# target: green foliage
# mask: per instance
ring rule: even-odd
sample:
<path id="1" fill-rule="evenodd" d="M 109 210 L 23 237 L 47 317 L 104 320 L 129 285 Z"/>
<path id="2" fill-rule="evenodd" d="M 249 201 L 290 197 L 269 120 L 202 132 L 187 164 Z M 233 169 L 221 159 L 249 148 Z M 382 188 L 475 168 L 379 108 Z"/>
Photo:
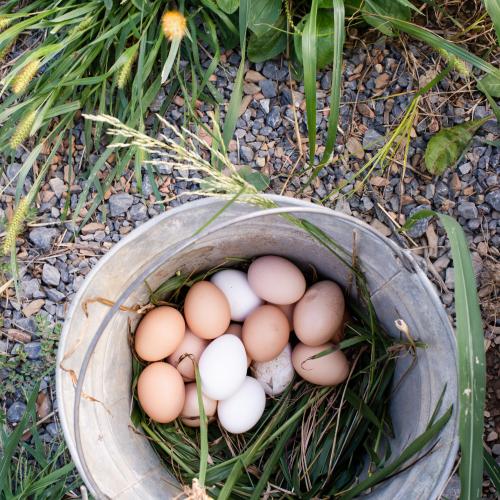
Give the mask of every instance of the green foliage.
<path id="1" fill-rule="evenodd" d="M 446 169 L 454 166 L 465 152 L 475 133 L 483 124 L 492 117 L 488 116 L 478 120 L 474 120 L 449 128 L 443 129 L 433 136 L 428 143 L 426 148 L 424 157 L 427 170 L 434 175 L 441 175 Z"/>
<path id="2" fill-rule="evenodd" d="M 249 36 L 248 51 L 248 56 L 250 61 L 255 62 L 263 62 L 279 55 L 285 50 L 287 41 L 286 30 L 286 18 L 282 15 L 281 15 L 269 26 L 265 26 L 265 31 L 261 29 L 258 33 L 254 32 Z"/>
<path id="3" fill-rule="evenodd" d="M 485 6 L 491 18 L 496 32 L 497 38 L 500 44 L 500 0 L 484 0 Z"/>
<path id="4" fill-rule="evenodd" d="M 281 12 L 282 0 L 255 0 L 251 2 L 251 11 L 250 9 L 248 28 L 258 37 L 268 34 L 269 28 L 270 27 L 275 25 Z"/>
<path id="5" fill-rule="evenodd" d="M 394 30 L 392 22 L 395 19 L 406 21 L 410 20 L 411 9 L 407 2 L 396 0 L 365 0 L 365 6 L 362 12 L 362 17 L 367 23 L 376 28 L 384 34 L 391 36 L 394 35 Z"/>
<path id="6" fill-rule="evenodd" d="M 230 14 L 234 13 L 238 8 L 241 1 L 237 0 L 216 0 L 218 5 L 225 13 Z"/>
<path id="7" fill-rule="evenodd" d="M 500 98 L 500 76 L 493 74 L 489 74 L 484 77 L 478 82 L 478 87 L 481 91 L 486 92 L 492 97 Z"/>
<path id="8" fill-rule="evenodd" d="M 416 220 L 434 215 L 438 216 L 446 231 L 450 241 L 455 277 L 456 336 L 457 340 L 459 384 L 459 436 L 461 452 L 460 470 L 461 490 L 461 499 L 474 499 L 481 498 L 483 475 L 483 417 L 485 398 L 486 375 L 483 328 L 471 256 L 467 240 L 460 224 L 452 217 L 429 210 L 425 210 L 416 214 L 408 220 L 403 229 L 409 228 Z"/>

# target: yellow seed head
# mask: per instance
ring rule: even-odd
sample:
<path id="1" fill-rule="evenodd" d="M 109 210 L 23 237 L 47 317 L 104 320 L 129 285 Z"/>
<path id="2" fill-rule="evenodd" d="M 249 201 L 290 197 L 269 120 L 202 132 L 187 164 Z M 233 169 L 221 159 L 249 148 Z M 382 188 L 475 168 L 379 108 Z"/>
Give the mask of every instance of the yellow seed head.
<path id="1" fill-rule="evenodd" d="M 12 22 L 11 18 L 3 17 L 5 16 L 0 16 L 0 32 L 7 28 L 11 23 Z"/>
<path id="2" fill-rule="evenodd" d="M 30 132 L 36 117 L 36 111 L 30 111 L 24 116 L 18 124 L 14 132 L 11 137 L 9 145 L 12 149 L 16 149 L 30 134 Z"/>
<path id="3" fill-rule="evenodd" d="M 89 16 L 89 17 L 84 18 L 80 23 L 75 26 L 69 31 L 68 36 L 70 37 L 76 34 L 85 30 L 92 24 L 94 20 L 93 17 Z"/>
<path id="4" fill-rule="evenodd" d="M 121 89 L 124 87 L 129 78 L 133 64 L 136 58 L 136 54 L 134 54 L 123 64 L 119 70 L 117 80 L 117 87 Z"/>
<path id="5" fill-rule="evenodd" d="M 186 32 L 187 26 L 186 20 L 182 13 L 175 11 L 168 11 L 163 14 L 162 19 L 162 27 L 164 34 L 169 41 L 172 41 L 176 39 L 179 40 L 183 38 Z"/>
<path id="6" fill-rule="evenodd" d="M 11 249 L 15 247 L 16 238 L 20 233 L 27 215 L 30 203 L 29 202 L 29 197 L 24 197 L 26 198 L 21 199 L 16 210 L 12 219 L 8 226 L 5 239 L 2 248 L 4 256 L 10 253 Z"/>
<path id="7" fill-rule="evenodd" d="M 9 42 L 11 43 L 7 43 L 1 50 L 0 48 L 0 64 L 10 52 L 16 41 L 16 38 L 14 38 L 14 39 Z"/>
<path id="8" fill-rule="evenodd" d="M 12 89 L 15 94 L 22 94 L 27 88 L 29 84 L 36 74 L 40 66 L 40 59 L 36 59 L 26 64 L 13 80 L 12 85 Z"/>

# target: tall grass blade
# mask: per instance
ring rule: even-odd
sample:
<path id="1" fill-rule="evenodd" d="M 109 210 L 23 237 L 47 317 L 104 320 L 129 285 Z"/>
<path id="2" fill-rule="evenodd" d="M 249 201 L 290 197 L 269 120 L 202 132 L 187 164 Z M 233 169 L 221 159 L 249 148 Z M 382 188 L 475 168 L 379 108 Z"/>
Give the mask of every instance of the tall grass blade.
<path id="1" fill-rule="evenodd" d="M 484 449 L 484 466 L 485 470 L 490 478 L 497 492 L 500 492 L 500 467 L 490 454 Z"/>
<path id="2" fill-rule="evenodd" d="M 492 20 L 496 33 L 499 45 L 500 43 L 500 0 L 484 0 L 485 7 Z"/>
<path id="3" fill-rule="evenodd" d="M 317 57 L 317 20 L 318 0 L 313 0 L 311 6 L 311 10 L 302 35 L 302 52 L 304 76 L 304 87 L 306 103 L 306 113 L 309 144 L 309 161 L 311 168 L 314 164 L 314 160 L 316 147 L 316 79 Z"/>
<path id="4" fill-rule="evenodd" d="M 461 487 L 461 498 L 466 499 L 481 498 L 483 474 L 483 417 L 485 398 L 486 372 L 485 367 L 484 336 L 473 268 L 467 240 L 459 223 L 450 216 L 429 210 L 425 210 L 410 218 L 405 225 L 404 230 L 421 218 L 437 215 L 444 227 L 449 237 L 455 274 L 455 294 L 456 330 L 458 357 L 459 385 L 459 436 L 461 451 L 460 473 Z"/>

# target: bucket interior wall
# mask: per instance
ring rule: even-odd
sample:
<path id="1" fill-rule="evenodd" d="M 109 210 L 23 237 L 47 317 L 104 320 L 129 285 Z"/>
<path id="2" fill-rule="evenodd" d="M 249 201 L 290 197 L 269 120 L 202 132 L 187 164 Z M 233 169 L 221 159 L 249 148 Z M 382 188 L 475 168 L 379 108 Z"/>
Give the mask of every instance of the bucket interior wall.
<path id="1" fill-rule="evenodd" d="M 390 334 L 400 336 L 393 322 L 403 317 L 415 338 L 426 343 L 428 348 L 419 352 L 418 363 L 407 373 L 411 357 L 398 359 L 395 380 L 398 385 L 391 399 L 391 410 L 396 438 L 390 443 L 395 455 L 425 429 L 445 384 L 447 388 L 442 406 L 445 410 L 456 398 L 456 367 L 453 332 L 433 288 L 411 258 L 373 230 L 349 217 L 326 210 L 324 213 L 300 215 L 319 227 L 350 254 L 355 240 L 356 255 L 366 276 L 377 314 Z M 145 438 L 132 429 L 130 419 L 131 397 L 130 393 L 131 357 L 127 337 L 129 318 L 135 326 L 137 318 L 133 313 L 119 312 L 109 324 L 92 358 L 84 385 L 84 392 L 99 402 L 83 399 L 80 407 L 84 454 L 93 478 L 103 492 L 111 498 L 168 498 L 179 493 L 174 481 Z M 86 346 L 109 308 L 91 301 L 86 317 L 81 303 L 99 296 L 114 301 L 148 264 L 157 261 L 167 248 L 188 237 L 222 206 L 220 201 L 210 200 L 195 203 L 197 210 L 183 208 L 154 219 L 135 231 L 109 253 L 86 280 L 74 301 L 65 325 L 60 346 L 57 385 L 59 408 L 66 438 L 76 464 L 82 470 L 74 445 L 73 417 L 74 389 L 68 369 L 78 374 Z M 283 255 L 305 268 L 312 264 L 321 276 L 333 279 L 347 289 L 352 281 L 350 270 L 322 245 L 278 215 L 263 217 L 234 225 L 203 238 L 179 255 L 168 259 L 146 281 L 153 289 L 175 273 L 205 270 L 221 263 L 228 257 L 249 257 L 266 254 Z M 375 489 L 370 498 L 433 498 L 437 496 L 453 463 L 456 450 L 456 413 L 441 434 L 439 445 L 432 452 L 407 470 Z M 127 305 L 147 302 L 149 288 L 144 283 L 127 299 Z M 255 210 L 247 205 L 235 205 L 219 218 L 218 222 Z"/>

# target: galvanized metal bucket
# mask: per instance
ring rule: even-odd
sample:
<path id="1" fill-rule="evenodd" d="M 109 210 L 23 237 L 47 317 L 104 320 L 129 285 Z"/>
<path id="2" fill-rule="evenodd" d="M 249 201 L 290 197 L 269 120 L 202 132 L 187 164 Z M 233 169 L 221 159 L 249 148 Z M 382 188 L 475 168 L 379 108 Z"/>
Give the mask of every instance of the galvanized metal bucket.
<path id="1" fill-rule="evenodd" d="M 380 320 L 392 336 L 400 336 L 393 321 L 403 317 L 414 337 L 428 344 L 428 348 L 419 352 L 417 364 L 403 377 L 411 361 L 409 356 L 398 359 L 395 380 L 400 382 L 391 399 L 391 410 L 396 438 L 390 444 L 395 455 L 424 430 L 446 384 L 442 409 L 457 402 L 457 371 L 454 333 L 434 288 L 409 252 L 404 250 L 365 224 L 347 215 L 302 201 L 276 196 L 268 196 L 282 208 L 265 210 L 243 203 L 233 204 L 202 232 L 193 236 L 196 230 L 220 211 L 225 202 L 215 198 L 188 203 L 156 217 L 133 231 L 102 258 L 86 279 L 74 299 L 67 316 L 59 345 L 56 379 L 59 414 L 68 446 L 79 471 L 92 494 L 98 498 L 129 499 L 163 499 L 172 497 L 179 493 L 174 480 L 144 437 L 134 430 L 130 421 L 131 399 L 131 355 L 127 339 L 128 320 L 137 321 L 136 315 L 119 310 L 120 305 L 130 306 L 147 303 L 149 287 L 154 288 L 178 271 L 185 272 L 210 268 L 230 256 L 282 255 L 304 266 L 313 264 L 320 274 L 348 287 L 349 270 L 324 247 L 305 232 L 286 221 L 281 214 L 288 212 L 314 223 L 350 254 L 355 240 L 357 257 L 366 276 L 372 300 Z M 455 411 L 439 437 L 439 445 L 406 470 L 376 488 L 368 497 L 376 499 L 434 499 L 442 492 L 454 462 L 457 450 L 457 415 Z M 116 302 L 113 307 L 90 302 L 86 315 L 83 305 L 97 296 Z"/>

